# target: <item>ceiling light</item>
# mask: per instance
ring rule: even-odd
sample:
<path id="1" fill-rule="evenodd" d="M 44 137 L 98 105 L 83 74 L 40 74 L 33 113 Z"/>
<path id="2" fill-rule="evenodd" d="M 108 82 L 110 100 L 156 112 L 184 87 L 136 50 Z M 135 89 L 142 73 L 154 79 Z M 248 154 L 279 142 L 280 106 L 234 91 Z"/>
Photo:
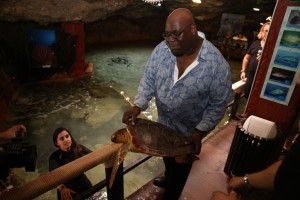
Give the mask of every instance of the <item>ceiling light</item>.
<path id="1" fill-rule="evenodd" d="M 161 4 L 162 1 L 163 3 L 163 0 L 143 0 L 144 2 L 157 5 L 160 6 Z"/>
<path id="2" fill-rule="evenodd" d="M 260 9 L 255 7 L 252 9 L 255 11 L 260 11 Z"/>
<path id="3" fill-rule="evenodd" d="M 191 0 L 195 3 L 201 3 L 201 0 Z"/>

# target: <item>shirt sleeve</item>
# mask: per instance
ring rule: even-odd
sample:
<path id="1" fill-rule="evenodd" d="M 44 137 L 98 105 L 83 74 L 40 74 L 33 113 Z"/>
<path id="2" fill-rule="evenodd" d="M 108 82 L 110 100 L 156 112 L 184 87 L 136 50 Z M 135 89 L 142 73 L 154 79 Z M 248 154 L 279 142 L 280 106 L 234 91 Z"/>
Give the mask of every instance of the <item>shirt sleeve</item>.
<path id="1" fill-rule="evenodd" d="M 201 131 L 210 131 L 215 128 L 215 127 L 220 121 L 224 116 L 227 106 L 228 101 L 232 93 L 231 91 L 232 85 L 231 79 L 230 68 L 228 63 L 220 53 L 214 60 L 211 65 L 215 66 L 214 81 L 211 83 L 209 95 L 209 100 L 208 104 L 204 110 L 202 119 L 196 128 Z"/>
<path id="2" fill-rule="evenodd" d="M 82 151 L 84 155 L 88 154 L 92 152 L 93 151 L 88 148 L 82 145 L 81 144 Z"/>
<path id="3" fill-rule="evenodd" d="M 157 69 L 160 63 L 160 60 L 161 56 L 159 56 L 161 53 L 161 44 L 159 44 L 153 51 L 150 56 L 147 62 L 145 71 L 138 88 L 138 93 L 136 97 L 135 96 L 134 104 L 138 106 L 142 111 L 146 110 L 148 107 L 148 103 L 155 94 L 155 87 L 156 75 Z"/>
<path id="4" fill-rule="evenodd" d="M 49 171 L 53 171 L 55 169 L 60 167 L 60 165 L 55 157 L 55 153 L 54 153 L 50 156 L 49 161 Z"/>

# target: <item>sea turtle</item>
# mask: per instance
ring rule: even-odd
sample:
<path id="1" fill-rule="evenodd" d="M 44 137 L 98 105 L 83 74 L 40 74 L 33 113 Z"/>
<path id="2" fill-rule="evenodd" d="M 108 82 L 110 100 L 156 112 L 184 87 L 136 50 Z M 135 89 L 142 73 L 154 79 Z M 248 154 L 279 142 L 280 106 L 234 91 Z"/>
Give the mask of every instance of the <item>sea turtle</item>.
<path id="1" fill-rule="evenodd" d="M 130 124 L 125 128 L 121 129 L 112 134 L 111 141 L 115 143 L 123 143 L 118 153 L 118 156 L 114 165 L 113 168 L 109 185 L 111 187 L 115 177 L 116 172 L 119 166 L 123 162 L 128 151 L 147 154 L 153 156 L 157 156 L 162 157 L 166 156 L 171 157 L 175 157 L 177 163 L 191 163 L 199 157 L 195 153 L 195 145 L 192 143 L 185 144 L 185 142 L 189 140 L 181 134 L 170 128 L 160 123 L 145 119 L 137 118 L 134 126 Z"/>

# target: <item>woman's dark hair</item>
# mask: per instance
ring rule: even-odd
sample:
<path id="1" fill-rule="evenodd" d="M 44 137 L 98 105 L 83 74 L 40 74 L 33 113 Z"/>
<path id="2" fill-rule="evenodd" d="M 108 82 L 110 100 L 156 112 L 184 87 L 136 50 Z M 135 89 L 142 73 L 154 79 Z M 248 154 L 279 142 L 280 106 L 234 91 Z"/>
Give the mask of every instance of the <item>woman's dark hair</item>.
<path id="1" fill-rule="evenodd" d="M 63 131 L 67 131 L 68 132 L 70 136 L 72 141 L 71 150 L 72 151 L 75 158 L 77 158 L 81 156 L 82 156 L 82 149 L 79 143 L 76 142 L 71 133 L 69 130 L 63 127 L 60 127 L 56 129 L 55 130 L 53 133 L 53 142 L 55 147 L 59 147 L 56 143 L 58 135 Z"/>

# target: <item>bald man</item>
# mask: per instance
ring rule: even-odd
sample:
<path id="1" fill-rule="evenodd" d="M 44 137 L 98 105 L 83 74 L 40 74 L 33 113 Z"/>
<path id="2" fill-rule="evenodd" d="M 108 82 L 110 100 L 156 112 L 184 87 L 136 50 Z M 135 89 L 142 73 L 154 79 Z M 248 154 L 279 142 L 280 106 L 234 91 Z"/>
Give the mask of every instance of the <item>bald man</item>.
<path id="1" fill-rule="evenodd" d="M 141 111 L 145 111 L 148 107 L 148 102 L 153 98 L 155 98 L 158 114 L 158 122 L 163 124 L 175 130 L 188 138 L 186 144 L 193 142 L 196 148 L 194 158 L 200 154 L 202 138 L 215 128 L 219 121 L 223 118 L 229 97 L 231 93 L 231 84 L 230 69 L 229 65 L 217 48 L 204 38 L 204 34 L 198 31 L 192 14 L 188 9 L 182 8 L 178 8 L 169 15 L 166 22 L 163 36 L 165 40 L 156 46 L 147 62 L 146 69 L 143 77 L 138 88 L 138 93 L 134 101 L 134 105 L 131 109 L 124 113 L 122 121 L 127 124 L 131 123 L 134 124 L 137 117 Z M 177 200 L 180 196 L 192 166 L 192 163 L 177 163 L 173 157 L 164 157 L 165 171 L 165 176 L 155 179 L 154 184 L 165 188 L 164 199 L 169 200 Z"/>

